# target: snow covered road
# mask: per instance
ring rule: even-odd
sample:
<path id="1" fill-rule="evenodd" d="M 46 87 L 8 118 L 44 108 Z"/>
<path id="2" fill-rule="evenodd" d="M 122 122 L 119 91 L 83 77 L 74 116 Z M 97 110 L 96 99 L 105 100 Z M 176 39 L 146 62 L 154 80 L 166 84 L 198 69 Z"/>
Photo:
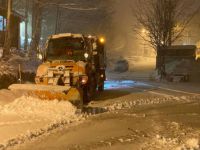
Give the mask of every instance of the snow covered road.
<path id="1" fill-rule="evenodd" d="M 38 137 L 36 133 L 21 140 L 19 140 L 22 145 L 18 144 L 14 147 L 8 147 L 8 149 L 30 150 L 41 149 L 62 149 L 76 150 L 101 149 L 154 149 L 173 149 L 190 148 L 197 149 L 199 148 L 200 128 L 200 100 L 198 92 L 192 93 L 186 90 L 169 88 L 165 89 L 160 86 L 153 86 L 139 82 L 129 81 L 110 81 L 106 83 L 106 91 L 101 94 L 97 93 L 97 97 L 86 108 L 101 108 L 108 111 L 104 113 L 95 115 L 86 114 L 82 114 L 78 116 L 72 115 L 72 119 L 67 123 L 62 120 L 58 123 L 50 126 L 50 130 L 46 129 L 40 130 Z M 47 115 L 35 115 L 34 110 L 33 113 L 34 119 L 40 118 L 41 123 L 46 123 L 41 118 Z M 47 113 L 51 116 L 52 114 L 52 109 L 48 109 Z M 63 115 L 59 111 L 54 113 Z M 36 114 L 41 114 L 40 111 L 36 111 Z M 17 131 L 18 127 L 15 128 Z M 46 121 L 48 122 L 49 118 Z"/>
<path id="2" fill-rule="evenodd" d="M 34 142 L 30 142 L 23 146 L 17 147 L 14 149 L 31 150 L 49 150 L 58 149 L 63 150 L 67 149 L 72 150 L 90 150 L 96 149 L 103 150 L 108 149 L 115 150 L 119 150 L 123 149 L 128 150 L 132 149 L 134 150 L 143 149 L 147 150 L 152 149 L 152 150 L 156 149 L 169 150 L 169 149 L 176 150 L 181 150 L 181 148 L 195 149 L 199 149 L 199 134 L 200 136 L 199 127 L 200 123 L 199 118 L 199 106 L 192 104 L 170 104 L 166 105 L 163 105 L 139 107 L 134 110 L 130 109 L 120 110 L 110 113 L 103 114 L 96 116 L 92 117 L 83 123 L 78 125 L 73 126 L 69 128 L 63 128 L 59 131 L 48 136 L 41 138 Z M 189 109 L 190 111 L 186 113 Z"/>

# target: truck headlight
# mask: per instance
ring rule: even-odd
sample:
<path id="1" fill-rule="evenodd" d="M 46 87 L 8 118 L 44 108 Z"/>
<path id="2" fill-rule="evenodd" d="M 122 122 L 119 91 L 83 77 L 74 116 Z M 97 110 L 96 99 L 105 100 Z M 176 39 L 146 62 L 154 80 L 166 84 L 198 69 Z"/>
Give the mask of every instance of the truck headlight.
<path id="1" fill-rule="evenodd" d="M 86 76 L 82 76 L 80 79 L 81 84 L 85 85 L 85 83 L 86 85 L 88 81 L 88 77 Z"/>
<path id="2" fill-rule="evenodd" d="M 85 53 L 84 56 L 86 59 L 90 56 L 89 55 L 88 53 Z"/>

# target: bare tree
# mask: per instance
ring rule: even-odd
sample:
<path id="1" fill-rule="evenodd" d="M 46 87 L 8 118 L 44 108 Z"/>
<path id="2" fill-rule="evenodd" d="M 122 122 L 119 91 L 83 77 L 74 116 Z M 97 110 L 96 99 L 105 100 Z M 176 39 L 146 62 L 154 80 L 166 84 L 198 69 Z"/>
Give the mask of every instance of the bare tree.
<path id="1" fill-rule="evenodd" d="M 157 69 L 161 69 L 162 66 L 164 62 L 164 60 L 160 59 L 159 58 L 160 47 L 168 46 L 172 45 L 175 41 L 181 38 L 183 32 L 186 27 L 198 10 L 193 7 L 191 7 L 193 3 L 192 1 L 184 0 L 137 0 L 136 7 L 134 10 L 134 14 L 136 18 L 138 24 L 136 25 L 134 29 L 139 36 L 144 40 L 150 43 L 150 44 L 155 50 L 157 54 L 157 61 L 156 65 Z M 158 59 L 162 61 L 158 63 Z M 141 28 L 143 28 L 143 31 L 141 31 Z"/>
<path id="2" fill-rule="evenodd" d="M 4 48 L 3 55 L 5 56 L 10 54 L 11 43 L 12 39 L 11 28 L 11 23 L 12 19 L 11 21 L 12 7 L 12 0 L 7 0 L 7 24 L 5 37 Z"/>
<path id="3" fill-rule="evenodd" d="M 42 5 L 41 1 L 37 0 L 34 0 L 32 4 L 32 39 L 29 51 L 29 56 L 34 57 L 36 56 L 36 51 L 38 47 L 40 40 L 41 30 L 42 14 L 42 9 L 43 5 Z"/>
<path id="4" fill-rule="evenodd" d="M 29 1 L 26 0 L 25 3 L 25 14 L 24 12 L 25 16 L 25 36 L 24 45 L 24 49 L 27 50 L 28 48 L 28 16 L 29 10 L 28 12 L 29 6 Z"/>

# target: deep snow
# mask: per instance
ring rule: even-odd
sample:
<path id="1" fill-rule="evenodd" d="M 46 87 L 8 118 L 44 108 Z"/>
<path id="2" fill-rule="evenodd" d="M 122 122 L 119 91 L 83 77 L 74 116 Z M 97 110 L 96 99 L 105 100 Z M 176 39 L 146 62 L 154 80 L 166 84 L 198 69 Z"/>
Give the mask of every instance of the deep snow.
<path id="1" fill-rule="evenodd" d="M 40 118 L 41 119 L 52 120 L 52 121 L 64 119 L 69 117 L 75 115 L 76 109 L 70 102 L 66 101 L 61 101 L 55 100 L 51 101 L 45 100 L 41 100 L 36 98 L 23 96 L 21 97 L 16 99 L 11 103 L 4 106 L 0 109 L 0 114 L 3 115 L 17 115 L 23 118 L 36 119 Z"/>
<path id="2" fill-rule="evenodd" d="M 62 101 L 54 100 L 53 101 L 43 100 L 31 97 L 22 96 L 9 103 L 0 106 L 0 144 L 3 144 L 2 147 L 3 148 L 17 144 L 22 142 L 26 139 L 31 139 L 41 135 L 54 129 L 61 125 L 71 123 L 69 122 L 80 120 L 82 116 L 79 115 L 75 106 L 73 106 L 70 102 L 66 101 Z"/>
<path id="3" fill-rule="evenodd" d="M 5 75 L 10 74 L 14 76 L 17 76 L 18 74 L 19 69 L 19 65 L 20 65 L 21 71 L 24 72 L 35 73 L 38 66 L 41 62 L 38 60 L 30 60 L 30 58 L 28 57 L 21 57 L 20 55 L 12 54 L 12 56 L 7 60 L 5 60 L 1 59 L 0 62 L 0 75 Z"/>

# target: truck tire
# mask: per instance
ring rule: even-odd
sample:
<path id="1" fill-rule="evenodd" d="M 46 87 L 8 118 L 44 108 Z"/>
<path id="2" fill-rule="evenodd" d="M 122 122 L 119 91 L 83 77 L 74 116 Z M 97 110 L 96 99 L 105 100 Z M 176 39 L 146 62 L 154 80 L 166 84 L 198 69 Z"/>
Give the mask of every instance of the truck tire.
<path id="1" fill-rule="evenodd" d="M 83 87 L 83 103 L 86 104 L 90 102 L 91 98 L 88 87 L 87 85 Z"/>
<path id="2" fill-rule="evenodd" d="M 103 92 L 104 90 L 104 82 L 102 85 L 98 86 L 98 90 L 99 92 Z"/>
<path id="3" fill-rule="evenodd" d="M 92 98 L 95 94 L 96 93 L 97 83 L 95 79 L 95 77 L 96 76 L 93 75 L 89 76 L 89 80 L 87 84 L 87 86 L 86 84 L 83 88 L 83 102 L 85 103 L 89 103 L 92 99 Z"/>

